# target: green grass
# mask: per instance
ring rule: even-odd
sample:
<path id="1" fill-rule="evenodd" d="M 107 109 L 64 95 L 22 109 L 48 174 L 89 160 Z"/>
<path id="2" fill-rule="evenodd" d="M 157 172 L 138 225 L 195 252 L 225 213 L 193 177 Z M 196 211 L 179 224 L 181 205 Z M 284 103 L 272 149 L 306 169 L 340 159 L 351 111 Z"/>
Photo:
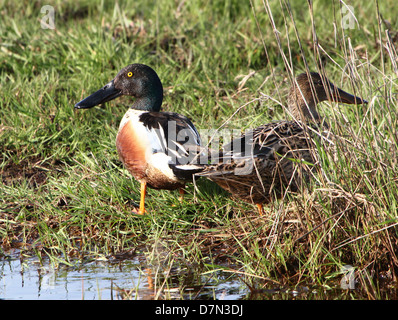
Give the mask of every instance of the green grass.
<path id="1" fill-rule="evenodd" d="M 170 268 L 175 264 L 201 264 L 209 274 L 221 263 L 229 263 L 248 285 L 259 290 L 279 285 L 310 284 L 325 288 L 339 284 L 341 265 L 350 264 L 355 267 L 364 298 L 389 298 L 378 291 L 376 283 L 382 278 L 395 279 L 398 270 L 397 193 L 397 68 L 398 10 L 394 1 L 371 2 L 351 1 L 358 24 L 354 29 L 342 29 L 339 1 L 316 1 L 311 8 L 305 3 L 272 2 L 269 7 L 261 1 L 158 1 L 82 2 L 77 4 L 73 1 L 0 2 L 0 84 L 3 96 L 0 102 L 0 234 L 3 252 L 16 247 L 71 264 L 75 258 L 106 256 L 138 247 L 145 248 L 149 260 L 161 259 L 153 252 L 159 245 L 173 256 L 164 260 Z M 131 100 L 125 97 L 91 110 L 73 110 L 74 104 L 109 81 L 125 65 L 138 62 L 150 65 L 158 72 L 165 89 L 164 110 L 179 112 L 191 118 L 199 129 L 218 128 L 240 107 L 246 104 L 225 126 L 230 129 L 244 129 L 287 117 L 287 113 L 274 99 L 284 104 L 292 73 L 297 74 L 308 68 L 315 71 L 323 66 L 331 81 L 345 90 L 365 98 L 370 104 L 358 107 L 323 103 L 319 112 L 328 119 L 336 138 L 334 148 L 318 147 L 324 172 L 318 175 L 310 191 L 274 203 L 266 208 L 268 215 L 260 218 L 251 205 L 230 199 L 227 193 L 205 179 L 197 182 L 198 191 L 190 184 L 183 204 L 179 203 L 177 192 L 149 190 L 146 203 L 149 214 L 143 217 L 132 216 L 131 209 L 139 199 L 139 186 L 120 164 L 114 143 L 118 125 Z M 41 29 L 41 6 L 50 4 L 55 8 L 55 30 Z M 320 46 L 313 46 L 316 37 Z"/>

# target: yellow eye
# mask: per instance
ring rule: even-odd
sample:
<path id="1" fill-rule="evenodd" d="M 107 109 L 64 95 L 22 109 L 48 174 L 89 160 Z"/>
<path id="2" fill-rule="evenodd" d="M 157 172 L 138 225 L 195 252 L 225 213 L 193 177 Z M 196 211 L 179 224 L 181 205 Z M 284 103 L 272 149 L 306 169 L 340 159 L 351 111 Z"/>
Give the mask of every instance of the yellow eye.
<path id="1" fill-rule="evenodd" d="M 132 77 L 133 75 L 133 73 L 132 72 L 128 72 L 127 75 L 128 77 Z"/>

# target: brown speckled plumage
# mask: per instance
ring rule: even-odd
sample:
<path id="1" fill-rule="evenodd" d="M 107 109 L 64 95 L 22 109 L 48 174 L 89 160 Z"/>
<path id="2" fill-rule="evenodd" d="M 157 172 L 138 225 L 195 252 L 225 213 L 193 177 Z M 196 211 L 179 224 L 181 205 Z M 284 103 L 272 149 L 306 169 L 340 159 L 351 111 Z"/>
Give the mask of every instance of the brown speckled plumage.
<path id="1" fill-rule="evenodd" d="M 294 84 L 290 90 L 288 98 L 288 107 L 295 120 L 291 121 L 281 121 L 263 125 L 252 130 L 224 147 L 221 153 L 220 162 L 216 164 L 208 165 L 204 171 L 197 175 L 204 176 L 213 181 L 237 198 L 247 202 L 257 204 L 261 213 L 263 204 L 269 203 L 272 199 L 281 197 L 287 189 L 295 192 L 300 190 L 307 183 L 312 171 L 317 165 L 316 149 L 314 144 L 312 130 L 317 130 L 320 123 L 320 118 L 315 108 L 317 103 L 326 100 L 348 103 L 349 104 L 366 102 L 337 88 L 326 79 L 322 80 L 319 74 L 311 73 L 312 84 L 305 72 L 296 78 L 298 86 Z M 235 146 L 241 146 L 237 152 Z"/>
<path id="2" fill-rule="evenodd" d="M 285 121 L 279 122 L 261 126 L 253 130 L 253 144 L 259 146 L 258 150 L 253 152 L 253 156 L 244 157 L 236 159 L 224 155 L 223 161 L 227 163 L 221 163 L 207 167 L 200 175 L 208 178 L 213 181 L 239 199 L 256 204 L 270 202 L 274 196 L 280 197 L 283 193 L 285 186 L 290 186 L 290 190 L 294 191 L 298 191 L 304 182 L 303 177 L 308 177 L 310 171 L 316 162 L 313 154 L 314 150 L 309 136 L 298 123 Z"/>

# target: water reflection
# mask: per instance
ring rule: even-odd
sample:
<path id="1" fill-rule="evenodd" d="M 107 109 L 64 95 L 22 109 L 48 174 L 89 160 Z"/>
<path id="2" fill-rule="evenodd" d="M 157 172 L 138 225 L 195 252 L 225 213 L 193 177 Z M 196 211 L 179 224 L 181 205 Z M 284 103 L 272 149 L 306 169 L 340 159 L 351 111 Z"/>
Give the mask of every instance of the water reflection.
<path id="1" fill-rule="evenodd" d="M 305 299 L 396 299 L 398 288 L 389 286 L 381 286 L 377 294 L 369 295 L 371 287 L 361 290 L 359 286 L 354 289 L 342 288 L 340 282 L 335 280 L 335 285 L 317 287 L 304 285 L 291 287 L 268 283 L 263 281 L 255 281 L 249 285 L 236 274 L 218 269 L 207 272 L 198 266 L 170 264 L 171 268 L 166 263 L 155 266 L 147 264 L 145 256 L 137 254 L 127 257 L 81 262 L 77 261 L 72 265 L 58 263 L 56 267 L 47 260 L 39 261 L 38 257 L 29 257 L 22 260 L 11 256 L 0 258 L 0 299 L 41 300 L 113 300 L 128 299 L 147 300 L 158 299 L 210 300 L 215 299 L 222 300 Z"/>
<path id="2" fill-rule="evenodd" d="M 64 300 L 97 300 L 130 299 L 227 299 L 236 300 L 244 297 L 248 290 L 238 278 L 218 272 L 210 275 L 201 275 L 199 271 L 186 268 L 173 268 L 173 270 L 161 270 L 157 268 L 143 267 L 138 258 L 112 263 L 108 261 L 95 261 L 83 263 L 78 263 L 74 266 L 59 264 L 56 269 L 50 262 L 45 262 L 41 265 L 37 259 L 31 258 L 22 260 L 14 259 L 0 260 L 0 299 L 26 299 L 35 300 L 39 299 Z"/>

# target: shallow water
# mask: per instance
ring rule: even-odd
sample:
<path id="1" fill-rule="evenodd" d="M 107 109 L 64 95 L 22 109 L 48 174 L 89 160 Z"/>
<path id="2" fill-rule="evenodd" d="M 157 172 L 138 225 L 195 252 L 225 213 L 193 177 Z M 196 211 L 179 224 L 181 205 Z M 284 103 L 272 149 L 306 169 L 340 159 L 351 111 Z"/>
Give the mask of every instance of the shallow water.
<path id="1" fill-rule="evenodd" d="M 39 261 L 37 257 L 28 257 L 20 260 L 17 255 L 0 258 L 0 299 L 17 300 L 119 300 L 123 299 L 144 300 L 162 299 L 171 300 L 224 300 L 307 299 L 397 299 L 398 288 L 389 286 L 379 287 L 379 293 L 369 294 L 370 288 L 365 289 L 355 284 L 355 289 L 345 288 L 341 283 L 326 287 L 301 286 L 293 288 L 281 287 L 270 288 L 251 291 L 238 275 L 220 270 L 208 273 L 196 266 L 175 266 L 171 268 L 159 266 L 147 265 L 145 257 L 137 255 L 128 259 L 119 260 L 107 259 L 82 262 L 76 261 L 72 266 L 61 263 L 52 263 L 48 260 Z"/>
<path id="2" fill-rule="evenodd" d="M 143 269 L 138 258 L 112 263 L 108 261 L 94 261 L 72 266 L 61 264 L 56 268 L 49 262 L 44 262 L 40 264 L 37 258 L 30 258 L 22 260 L 9 258 L 0 260 L 0 299 L 45 300 L 105 300 L 128 299 L 211 299 L 237 300 L 243 298 L 249 291 L 238 278 L 229 275 L 225 276 L 221 272 L 213 273 L 209 276 L 194 275 L 196 271 L 185 270 L 157 271 L 153 268 Z M 153 286 L 158 276 L 164 286 L 159 290 Z"/>

